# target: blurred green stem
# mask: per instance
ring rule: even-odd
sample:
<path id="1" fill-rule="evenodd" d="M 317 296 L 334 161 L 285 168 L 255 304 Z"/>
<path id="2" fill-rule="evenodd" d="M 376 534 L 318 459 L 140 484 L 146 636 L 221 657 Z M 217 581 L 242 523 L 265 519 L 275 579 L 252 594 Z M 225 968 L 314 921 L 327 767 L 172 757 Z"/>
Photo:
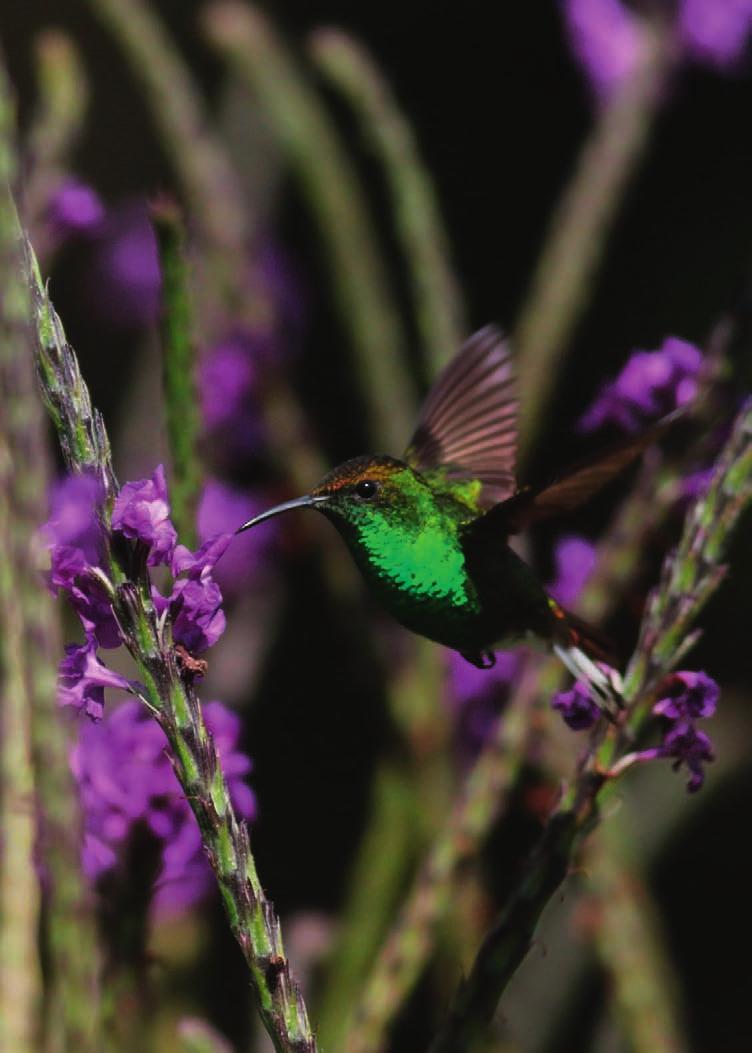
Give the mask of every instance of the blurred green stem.
<path id="1" fill-rule="evenodd" d="M 718 462 L 710 488 L 689 508 L 678 549 L 665 558 L 660 584 L 651 597 L 642 622 L 640 639 L 625 678 L 624 696 L 630 708 L 625 730 L 595 728 L 591 751 L 544 830 L 528 864 L 522 870 L 505 907 L 484 940 L 466 981 L 458 989 L 448 1020 L 431 1047 L 431 1053 L 465 1053 L 484 1034 L 502 994 L 529 949 L 541 913 L 564 879 L 578 845 L 599 820 L 599 807 L 614 794 L 619 780 L 608 775 L 618 760 L 625 756 L 649 718 L 658 683 L 682 658 L 697 637 L 689 628 L 722 579 L 725 570 L 719 562 L 734 526 L 752 498 L 752 400 L 742 409 Z"/>
<path id="2" fill-rule="evenodd" d="M 48 29 L 39 34 L 35 42 L 35 52 L 39 98 L 24 146 L 24 163 L 28 173 L 23 189 L 23 205 L 26 222 L 37 238 L 54 236 L 43 221 L 52 196 L 68 173 L 70 158 L 82 131 L 89 100 L 88 84 L 80 55 L 72 39 L 60 29 Z M 52 245 L 48 240 L 38 248 L 43 259 Z"/>
<path id="3" fill-rule="evenodd" d="M 265 320 L 268 312 L 264 299 L 249 283 L 246 262 L 250 241 L 255 233 L 248 203 L 222 143 L 216 138 L 203 100 L 187 66 L 154 12 L 153 7 L 140 0 L 89 0 L 90 9 L 112 34 L 129 62 L 135 77 L 141 82 L 162 142 L 167 150 L 185 193 L 192 220 L 205 244 L 203 265 L 208 287 L 219 292 L 220 305 L 251 321 Z M 205 307 L 209 309 L 211 297 L 204 295 Z"/>
<path id="4" fill-rule="evenodd" d="M 57 708 L 57 664 L 62 650 L 56 606 L 43 584 L 44 547 L 37 532 L 46 515 L 49 460 L 45 422 L 36 391 L 30 329 L 28 288 L 23 280 L 24 262 L 20 229 L 7 184 L 12 173 L 12 117 L 4 107 L 0 141 L 0 262 L 2 266 L 2 338 L 0 342 L 0 427 L 4 462 L 0 498 L 2 504 L 3 598 L 2 607 L 4 667 L 16 682 L 12 690 L 4 690 L 3 745 L 20 780 L 13 793 L 0 795 L 11 814 L 6 828 L 7 867 L 15 860 L 20 872 L 13 877 L 15 907 L 6 900 L 4 917 L 15 926 L 29 925 L 27 963 L 29 984 L 37 971 L 36 865 L 26 856 L 37 816 L 35 851 L 45 873 L 42 937 L 46 962 L 44 1004 L 16 984 L 12 1010 L 0 1012 L 3 1026 L 12 1027 L 25 1013 L 34 1012 L 36 1032 L 48 1052 L 99 1053 L 98 953 L 92 897 L 81 870 L 82 824 L 78 799 L 69 765 L 71 729 Z M 12 979 L 14 954 L 5 946 L 2 953 L 3 973 Z M 24 1049 L 19 1034 L 8 1049 Z M 0 106 L 8 107 L 3 94 Z"/>
<path id="5" fill-rule="evenodd" d="M 610 996 L 632 1053 L 680 1053 L 689 1047 L 680 1030 L 677 987 L 664 947 L 660 922 L 652 900 L 641 878 L 635 853 L 630 849 L 636 835 L 625 816 L 620 813 L 611 817 L 589 842 L 584 864 L 587 877 L 587 900 L 595 915 L 591 927 L 593 943 L 610 980 Z"/>
<path id="6" fill-rule="evenodd" d="M 196 383 L 196 353 L 194 323 L 184 229 L 178 206 L 170 200 L 162 199 L 152 205 L 151 215 L 157 238 L 162 276 L 160 326 L 163 379 L 168 441 L 173 466 L 170 492 L 172 518 L 180 537 L 190 549 L 196 545 L 196 509 L 202 482 L 198 443 L 200 425 L 198 393 Z"/>
<path id="7" fill-rule="evenodd" d="M 324 242 L 344 323 L 349 329 L 361 384 L 366 392 L 367 423 L 372 441 L 377 449 L 401 450 L 409 437 L 412 421 L 411 379 L 405 367 L 405 340 L 378 249 L 378 243 L 357 177 L 326 110 L 265 16 L 256 8 L 231 0 L 222 0 L 205 8 L 204 21 L 209 39 L 251 87 L 265 111 L 305 195 Z"/>
<path id="8" fill-rule="evenodd" d="M 423 363 L 427 373 L 435 375 L 453 356 L 467 334 L 461 293 L 450 263 L 448 242 L 433 181 L 421 158 L 412 127 L 399 108 L 390 86 L 373 59 L 360 43 L 335 28 L 314 31 L 310 43 L 310 52 L 321 71 L 349 102 L 358 118 L 367 142 L 383 167 L 391 195 L 395 223 L 409 271 L 414 309 L 423 343 Z"/>
<path id="9" fill-rule="evenodd" d="M 29 362 L 28 296 L 21 277 L 18 228 L 9 188 L 16 178 L 15 137 L 15 111 L 4 69 L 0 67 L 0 553 L 0 788 L 0 1036 L 2 1053 L 32 1053 L 39 1037 L 39 1013 L 42 995 L 38 942 L 40 893 L 33 855 L 36 831 L 31 732 L 32 706 L 25 600 L 38 583 L 34 579 L 30 527 L 25 514 L 38 489 L 38 478 L 25 476 L 30 437 L 25 423 L 27 366 Z"/>
<path id="10" fill-rule="evenodd" d="M 521 444 L 523 454 L 527 451 L 546 411 L 555 386 L 559 363 L 592 291 L 594 276 L 623 195 L 644 151 L 655 113 L 674 63 L 674 40 L 664 21 L 644 19 L 642 25 L 644 57 L 631 76 L 602 107 L 597 116 L 595 126 L 583 148 L 574 173 L 554 211 L 542 253 L 513 333 L 520 375 L 521 401 Z"/>

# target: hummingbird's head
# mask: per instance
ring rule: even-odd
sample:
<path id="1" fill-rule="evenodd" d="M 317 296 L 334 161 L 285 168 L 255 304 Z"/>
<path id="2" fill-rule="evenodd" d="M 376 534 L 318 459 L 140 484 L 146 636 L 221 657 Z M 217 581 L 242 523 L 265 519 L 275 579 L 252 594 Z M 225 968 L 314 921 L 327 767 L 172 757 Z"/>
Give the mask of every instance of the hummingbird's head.
<path id="1" fill-rule="evenodd" d="M 244 531 L 271 517 L 297 508 L 314 508 L 329 517 L 345 536 L 351 536 L 365 529 L 372 529 L 401 522 L 408 530 L 411 524 L 416 526 L 433 502 L 433 495 L 430 487 L 423 477 L 404 462 L 386 455 L 355 457 L 329 472 L 308 494 L 276 506 L 257 516 L 242 526 L 238 532 Z"/>

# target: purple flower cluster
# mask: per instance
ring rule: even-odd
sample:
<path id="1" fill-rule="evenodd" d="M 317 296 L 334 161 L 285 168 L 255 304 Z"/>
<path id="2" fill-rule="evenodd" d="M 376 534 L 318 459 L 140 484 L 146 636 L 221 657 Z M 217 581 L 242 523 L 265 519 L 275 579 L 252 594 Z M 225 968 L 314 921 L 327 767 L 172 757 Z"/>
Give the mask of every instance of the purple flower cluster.
<path id="1" fill-rule="evenodd" d="M 603 103 L 638 70 L 647 43 L 644 24 L 633 8 L 622 0 L 561 0 L 562 11 L 572 50 L 585 73 L 598 100 Z M 712 67 L 719 71 L 732 72 L 739 68 L 746 52 L 752 27 L 752 0 L 677 0 L 675 19 L 677 41 L 685 60 Z"/>
<path id="2" fill-rule="evenodd" d="M 84 475 L 65 479 L 53 492 L 51 517 L 45 528 L 51 550 L 50 584 L 54 592 L 64 591 L 79 615 L 85 634 L 85 643 L 68 647 L 60 669 L 60 701 L 99 719 L 102 715 L 104 687 L 129 689 L 129 681 L 108 669 L 97 657 L 98 647 L 117 647 L 122 640 L 105 587 L 107 579 L 102 557 L 103 537 L 99 517 L 103 494 L 97 481 Z M 179 544 L 171 519 L 164 470 L 160 465 L 150 478 L 124 485 L 114 504 L 111 520 L 112 532 L 144 547 L 147 566 L 169 565 L 173 578 L 172 590 L 165 597 L 153 586 L 153 600 L 158 613 L 169 617 L 174 643 L 181 644 L 193 655 L 201 652 L 215 643 L 226 627 L 220 590 L 212 575 L 216 562 L 227 547 L 233 535 L 223 534 L 208 539 L 195 554 Z"/>
<path id="3" fill-rule="evenodd" d="M 591 432 L 607 424 L 612 424 L 627 432 L 638 432 L 647 422 L 665 414 L 690 401 L 697 393 L 697 380 L 702 364 L 702 354 L 695 346 L 675 337 L 668 337 L 657 351 L 635 351 L 615 380 L 605 383 L 594 401 L 579 422 L 579 429 L 584 432 Z"/>
<path id="4" fill-rule="evenodd" d="M 681 671 L 670 676 L 664 686 L 664 696 L 653 706 L 653 713 L 664 719 L 665 727 L 661 746 L 643 752 L 640 759 L 665 758 L 673 759 L 675 771 L 684 763 L 690 772 L 687 788 L 691 792 L 699 791 L 704 781 L 704 764 L 713 760 L 712 744 L 707 734 L 696 727 L 696 720 L 712 716 L 715 712 L 719 696 L 719 688 L 716 682 L 703 672 Z"/>
<path id="5" fill-rule="evenodd" d="M 144 824 L 161 845 L 161 863 L 152 908 L 160 914 L 179 912 L 197 901 L 211 888 L 211 873 L 203 853 L 197 823 L 181 791 L 165 748 L 164 734 L 139 703 L 126 701 L 109 710 L 100 723 L 84 722 L 79 726 L 79 740 L 71 755 L 71 766 L 78 784 L 83 808 L 85 832 L 83 859 L 85 872 L 93 881 L 116 866 L 122 857 L 122 850 L 138 824 Z M 244 780 L 251 768 L 251 760 L 239 750 L 240 719 L 216 701 L 204 706 L 205 720 L 220 753 L 234 807 L 248 821 L 256 817 L 255 797 Z"/>
<path id="6" fill-rule="evenodd" d="M 553 709 L 560 713 L 564 721 L 570 729 L 577 731 L 590 729 L 600 717 L 600 709 L 591 696 L 588 686 L 578 680 L 570 690 L 556 693 L 553 698 L 551 704 Z"/>

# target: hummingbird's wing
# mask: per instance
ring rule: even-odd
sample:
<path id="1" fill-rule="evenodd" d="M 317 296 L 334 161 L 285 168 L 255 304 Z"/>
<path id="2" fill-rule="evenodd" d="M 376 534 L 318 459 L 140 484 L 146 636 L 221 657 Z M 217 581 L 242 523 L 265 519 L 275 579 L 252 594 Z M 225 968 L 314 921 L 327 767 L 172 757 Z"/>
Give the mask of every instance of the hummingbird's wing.
<path id="1" fill-rule="evenodd" d="M 421 411 L 418 424 L 404 457 L 411 466 L 420 471 L 442 468 L 450 480 L 478 480 L 482 483 L 481 506 L 488 507 L 511 496 L 516 488 L 515 471 L 518 433 L 517 420 L 518 397 L 509 347 L 500 331 L 494 326 L 486 326 L 467 340 L 458 353 L 440 374 L 429 392 Z"/>
<path id="2" fill-rule="evenodd" d="M 626 468 L 648 447 L 658 441 L 679 418 L 685 415 L 685 406 L 665 417 L 643 432 L 573 466 L 554 482 L 541 488 L 526 487 L 510 498 L 498 504 L 463 528 L 463 541 L 492 537 L 498 538 L 517 533 L 542 520 L 577 508 Z"/>

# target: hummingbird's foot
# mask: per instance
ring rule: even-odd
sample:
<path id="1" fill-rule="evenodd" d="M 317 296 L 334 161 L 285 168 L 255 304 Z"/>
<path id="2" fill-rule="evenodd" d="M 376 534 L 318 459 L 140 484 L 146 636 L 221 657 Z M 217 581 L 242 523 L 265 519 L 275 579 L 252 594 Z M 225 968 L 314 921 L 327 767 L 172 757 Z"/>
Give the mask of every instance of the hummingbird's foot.
<path id="1" fill-rule="evenodd" d="M 494 667 L 496 663 L 496 657 L 493 651 L 489 650 L 484 650 L 476 653 L 460 652 L 462 657 L 471 664 L 480 669 L 489 669 Z"/>

